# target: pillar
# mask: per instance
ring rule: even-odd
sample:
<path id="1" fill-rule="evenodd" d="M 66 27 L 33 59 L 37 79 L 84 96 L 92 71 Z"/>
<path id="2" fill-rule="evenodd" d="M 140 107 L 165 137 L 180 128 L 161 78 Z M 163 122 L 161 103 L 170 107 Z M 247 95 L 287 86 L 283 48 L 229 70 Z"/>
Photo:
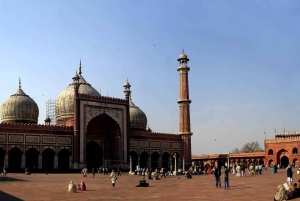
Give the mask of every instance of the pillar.
<path id="1" fill-rule="evenodd" d="M 177 173 L 177 154 L 175 153 L 173 157 L 174 157 L 175 161 L 173 162 L 175 162 L 174 166 L 174 170 L 173 175 L 175 175 L 176 177 Z"/>
<path id="2" fill-rule="evenodd" d="M 140 168 L 140 156 L 138 156 L 137 163 L 137 164 Z"/>
<path id="3" fill-rule="evenodd" d="M 183 163 L 182 164 L 183 168 L 183 172 L 185 172 L 185 161 L 184 156 L 182 161 Z"/>
<path id="4" fill-rule="evenodd" d="M 8 168 L 8 166 L 9 154 L 5 154 L 4 163 L 4 167 Z"/>
<path id="5" fill-rule="evenodd" d="M 25 168 L 26 163 L 25 165 L 26 161 L 26 154 L 22 154 L 21 163 L 21 169 L 25 169 L 26 167 Z"/>
<path id="6" fill-rule="evenodd" d="M 41 154 L 39 155 L 38 156 L 38 169 L 42 169 L 43 168 L 42 165 L 42 154 Z"/>
<path id="7" fill-rule="evenodd" d="M 132 156 L 130 156 L 130 169 L 129 174 L 132 174 L 133 173 L 132 168 Z"/>
<path id="8" fill-rule="evenodd" d="M 162 157 L 160 155 L 158 158 L 158 168 L 161 168 L 162 166 Z M 166 168 L 168 167 L 163 167 Z"/>
<path id="9" fill-rule="evenodd" d="M 56 153 L 54 156 L 54 169 L 58 169 L 58 156 Z"/>

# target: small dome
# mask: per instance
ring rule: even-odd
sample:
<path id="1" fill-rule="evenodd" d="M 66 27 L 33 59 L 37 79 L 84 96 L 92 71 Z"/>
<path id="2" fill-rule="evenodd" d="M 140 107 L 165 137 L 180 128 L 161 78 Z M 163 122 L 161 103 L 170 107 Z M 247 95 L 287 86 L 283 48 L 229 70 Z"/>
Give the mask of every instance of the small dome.
<path id="1" fill-rule="evenodd" d="M 132 102 L 131 97 L 129 102 L 130 110 L 130 128 L 136 130 L 145 130 L 146 128 L 147 122 L 147 118 L 144 112 L 140 109 Z"/>
<path id="2" fill-rule="evenodd" d="M 189 61 L 188 57 L 187 56 L 184 52 L 184 49 L 183 51 L 180 55 L 178 59 L 179 62 L 181 59 L 185 59 L 185 60 Z"/>
<path id="3" fill-rule="evenodd" d="M 39 109 L 35 101 L 27 95 L 24 92 L 21 88 L 21 82 L 19 85 L 19 89 L 4 102 L 1 107 L 1 117 L 2 123 L 38 123 Z"/>
<path id="4" fill-rule="evenodd" d="M 72 83 L 65 89 L 60 93 L 56 101 L 55 108 L 57 123 L 57 124 L 61 125 L 65 125 L 67 121 L 74 118 L 74 84 Z M 81 74 L 76 74 L 80 77 L 79 82 L 80 83 L 78 92 L 81 94 L 85 94 L 97 96 L 101 96 L 101 94 L 88 83 L 86 81 Z"/>
<path id="5" fill-rule="evenodd" d="M 148 132 L 152 132 L 151 127 L 150 129 L 149 125 L 147 125 L 146 130 Z"/>

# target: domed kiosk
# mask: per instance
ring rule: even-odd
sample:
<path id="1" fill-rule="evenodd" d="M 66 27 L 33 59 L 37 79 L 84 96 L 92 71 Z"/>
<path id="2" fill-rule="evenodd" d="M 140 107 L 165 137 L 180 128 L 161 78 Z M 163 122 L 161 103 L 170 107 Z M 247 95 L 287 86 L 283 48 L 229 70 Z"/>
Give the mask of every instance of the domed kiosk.
<path id="1" fill-rule="evenodd" d="M 2 123 L 32 123 L 37 124 L 38 120 L 39 113 L 39 109 L 35 101 L 27 95 L 25 93 L 21 88 L 21 81 L 19 78 L 19 89 L 4 102 L 1 107 L 1 119 Z"/>
<path id="2" fill-rule="evenodd" d="M 58 125 L 65 125 L 69 126 L 73 125 L 74 113 L 74 83 L 70 83 L 69 86 L 60 93 L 56 101 L 55 109 L 57 122 Z M 78 72 L 79 79 L 79 83 L 80 83 L 78 92 L 81 94 L 84 94 L 97 96 L 101 96 L 101 94 L 88 83 L 86 81 L 83 77 L 82 75 L 81 68 L 81 62 L 80 60 L 79 69 L 79 74 Z"/>

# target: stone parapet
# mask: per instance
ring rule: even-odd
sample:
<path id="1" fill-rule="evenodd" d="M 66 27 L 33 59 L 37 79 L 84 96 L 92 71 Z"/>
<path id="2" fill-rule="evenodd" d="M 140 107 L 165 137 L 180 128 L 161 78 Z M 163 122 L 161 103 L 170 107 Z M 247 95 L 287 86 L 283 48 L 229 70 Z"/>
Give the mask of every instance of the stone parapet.
<path id="1" fill-rule="evenodd" d="M 138 136 L 153 137 L 158 137 L 169 138 L 180 139 L 180 136 L 178 134 L 162 133 L 153 132 L 143 131 L 137 131 L 131 130 L 130 133 L 131 136 Z"/>
<path id="2" fill-rule="evenodd" d="M 299 141 L 299 139 L 300 137 L 290 137 L 288 138 L 282 138 L 270 139 L 266 139 L 265 138 L 264 143 L 273 143 L 288 142 Z"/>
<path id="3" fill-rule="evenodd" d="M 110 97 L 104 96 L 99 96 L 84 94 L 79 94 L 79 98 L 82 99 L 94 100 L 99 101 L 113 102 L 118 103 L 128 104 L 127 100 L 123 99 Z"/>
<path id="4" fill-rule="evenodd" d="M 10 129 L 8 128 L 14 129 L 18 128 L 19 129 L 34 129 L 45 130 L 58 131 L 56 130 L 63 131 L 73 131 L 73 127 L 72 126 L 68 126 L 50 125 L 38 124 L 14 123 L 0 123 L 0 130 L 1 128 Z"/>

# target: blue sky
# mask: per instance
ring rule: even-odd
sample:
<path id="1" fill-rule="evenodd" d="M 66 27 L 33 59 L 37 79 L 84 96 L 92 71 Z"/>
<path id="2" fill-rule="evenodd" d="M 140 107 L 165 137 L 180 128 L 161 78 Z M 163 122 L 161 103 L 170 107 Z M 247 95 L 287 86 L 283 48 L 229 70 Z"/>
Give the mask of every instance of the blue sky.
<path id="1" fill-rule="evenodd" d="M 299 131 L 300 127 L 300 81 L 300 2 L 296 1 L 182 1 L 172 0 L 156 1 L 122 0 L 100 1 L 51 0 L 45 1 L 32 0 L 22 1 L 0 1 L 0 47 L 1 91 L 0 100 L 1 104 L 18 89 L 18 78 L 22 78 L 22 89 L 36 101 L 40 110 L 39 123 L 43 123 L 46 113 L 46 100 L 57 98 L 60 92 L 69 85 L 81 59 L 83 75 L 87 81 L 103 95 L 114 97 L 123 98 L 123 85 L 127 78 L 131 84 L 133 102 L 146 113 L 150 127 L 156 132 L 177 133 L 179 128 L 179 116 L 177 100 L 179 96 L 179 76 L 177 70 L 177 59 L 183 48 L 190 59 L 189 65 L 191 69 L 189 76 L 191 107 L 192 145 L 192 154 L 225 153 L 252 141 L 258 141 L 263 148 L 264 129 L 269 139 L 274 138 L 274 128 L 278 131 Z"/>

